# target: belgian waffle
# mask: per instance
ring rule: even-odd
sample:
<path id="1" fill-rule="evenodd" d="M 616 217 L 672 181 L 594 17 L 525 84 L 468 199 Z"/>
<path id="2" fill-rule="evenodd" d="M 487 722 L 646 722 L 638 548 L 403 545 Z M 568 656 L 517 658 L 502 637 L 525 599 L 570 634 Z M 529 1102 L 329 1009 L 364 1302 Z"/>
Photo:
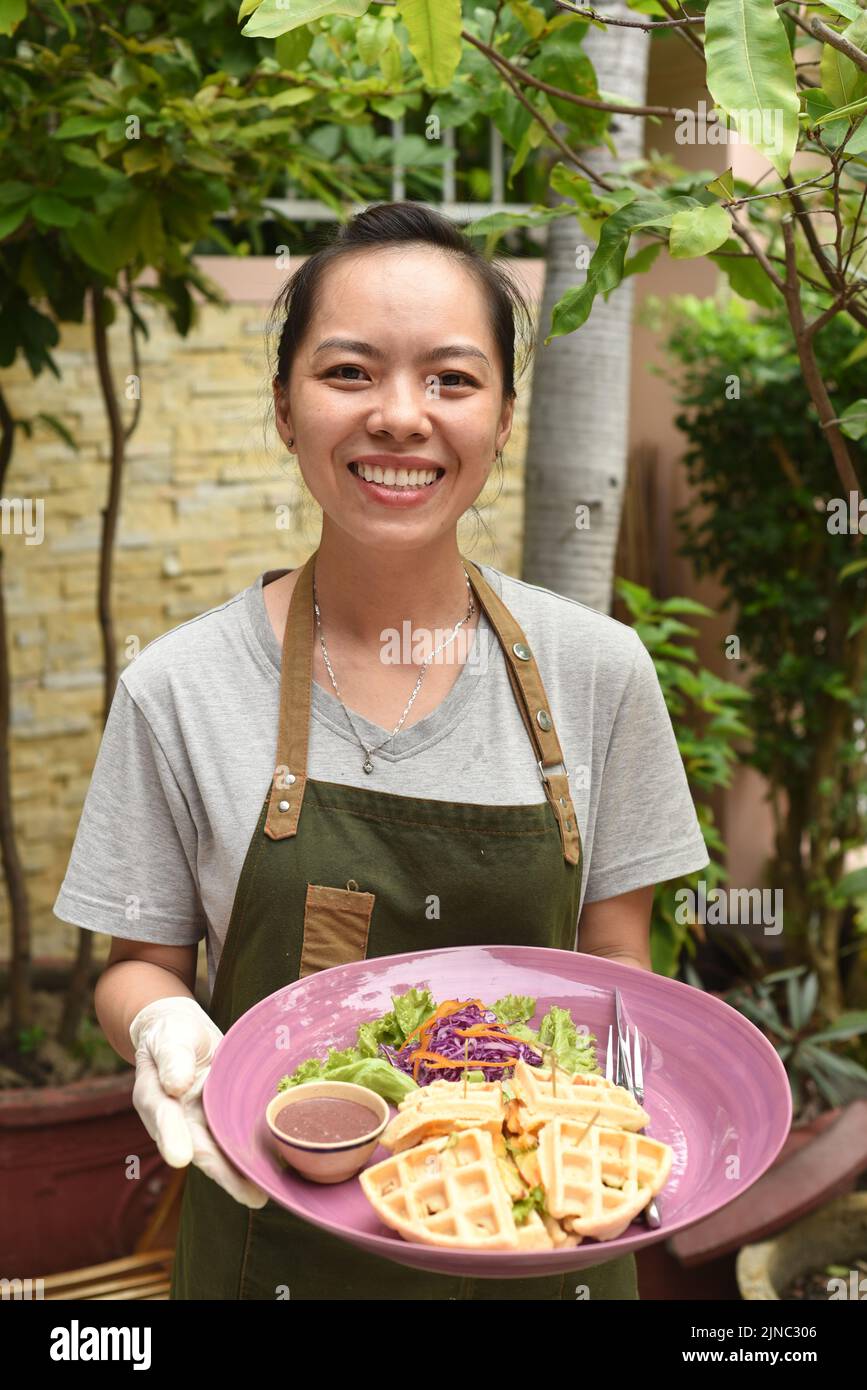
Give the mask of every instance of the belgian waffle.
<path id="1" fill-rule="evenodd" d="M 539 1134 L 538 1159 L 549 1213 L 575 1234 L 606 1241 L 618 1237 L 668 1181 L 673 1154 L 670 1146 L 640 1134 L 560 1117 L 544 1125 Z"/>
<path id="2" fill-rule="evenodd" d="M 555 1117 L 566 1117 L 587 1122 L 599 1111 L 598 1124 L 603 1127 L 638 1131 L 650 1124 L 650 1117 L 627 1089 L 615 1085 L 600 1074 L 577 1073 L 573 1074 L 557 1069 L 555 1094 L 551 1068 L 531 1067 L 519 1058 L 510 1084 L 518 1104 L 517 1130 L 535 1132 Z"/>
<path id="3" fill-rule="evenodd" d="M 501 1132 L 505 1112 L 501 1083 L 468 1084 L 465 1097 L 462 1082 L 436 1081 L 405 1098 L 398 1108 L 398 1113 L 390 1121 L 381 1137 L 382 1145 L 393 1152 L 400 1152 L 418 1144 L 428 1138 L 449 1134 L 457 1130 L 484 1129 L 494 1136 Z"/>
<path id="4" fill-rule="evenodd" d="M 384 1223 L 409 1241 L 453 1248 L 500 1250 L 527 1248 L 527 1242 L 540 1237 L 534 1222 L 522 1237 L 514 1221 L 511 1202 L 497 1168 L 492 1136 L 486 1130 L 470 1129 L 430 1140 L 392 1156 L 360 1172 L 361 1187 Z"/>

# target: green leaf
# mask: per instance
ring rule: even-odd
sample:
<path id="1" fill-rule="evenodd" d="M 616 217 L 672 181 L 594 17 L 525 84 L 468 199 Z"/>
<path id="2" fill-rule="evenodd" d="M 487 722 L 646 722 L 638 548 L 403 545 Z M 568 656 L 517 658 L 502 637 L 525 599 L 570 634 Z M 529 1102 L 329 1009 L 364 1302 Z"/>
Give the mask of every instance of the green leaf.
<path id="1" fill-rule="evenodd" d="M 301 28 L 279 36 L 275 41 L 274 56 L 282 69 L 287 70 L 293 70 L 299 66 L 307 56 L 313 43 L 314 33 L 310 28 Z"/>
<path id="2" fill-rule="evenodd" d="M 840 107 L 857 100 L 867 94 L 867 73 L 857 67 L 855 63 L 830 44 L 823 44 L 820 66 L 821 86 L 836 107 Z M 842 31 L 842 36 L 863 51 L 867 40 L 867 13 L 862 13 Z"/>
<path id="3" fill-rule="evenodd" d="M 850 20 L 855 20 L 861 15 L 862 11 L 859 6 L 854 0 L 822 0 L 824 8 L 833 10 L 835 12 Z"/>
<path id="4" fill-rule="evenodd" d="M 817 126 L 825 125 L 829 122 L 845 118 L 850 120 L 867 110 L 867 97 L 866 97 L 821 114 L 813 123 Z"/>
<path id="5" fill-rule="evenodd" d="M 562 216 L 574 216 L 574 207 L 560 204 L 553 208 L 538 207 L 523 213 L 493 213 L 473 221 L 463 227 L 464 233 L 471 236 L 488 236 L 494 233 L 501 233 L 517 227 L 529 227 L 542 226 Z"/>
<path id="6" fill-rule="evenodd" d="M 734 198 L 734 180 L 733 171 L 731 167 L 723 173 L 705 185 L 707 191 L 714 196 L 728 200 Z"/>
<path id="7" fill-rule="evenodd" d="M 853 365 L 867 356 L 867 337 L 865 337 L 844 359 L 840 365 L 844 369 Z"/>
<path id="8" fill-rule="evenodd" d="M 669 252 L 674 259 L 685 259 L 705 255 L 719 248 L 729 238 L 731 230 L 731 219 L 725 210 L 718 203 L 705 206 L 701 206 L 678 213 L 672 221 L 670 233 Z"/>
<path id="9" fill-rule="evenodd" d="M 863 572 L 867 567 L 867 558 L 863 558 L 852 562 L 841 569 L 838 574 L 838 581 L 841 582 L 855 574 Z"/>
<path id="10" fill-rule="evenodd" d="M 79 221 L 82 215 L 82 210 L 76 207 L 57 195 L 50 193 L 37 193 L 30 205 L 33 215 L 37 222 L 48 227 L 71 227 Z"/>
<path id="11" fill-rule="evenodd" d="M 314 20 L 333 15 L 361 18 L 367 11 L 372 0 L 264 0 L 241 31 L 244 37 L 276 38 Z"/>
<path id="12" fill-rule="evenodd" d="M 546 346 L 553 338 L 578 330 L 589 317 L 596 294 L 612 290 L 621 282 L 625 264 L 626 250 L 633 232 L 652 226 L 669 227 L 678 212 L 696 206 L 696 199 L 681 197 L 665 200 L 658 198 L 636 199 L 607 218 L 602 227 L 598 244 L 588 267 L 585 283 L 567 292 L 553 308 L 551 330 L 545 341 Z"/>
<path id="13" fill-rule="evenodd" d="M 634 274 L 644 274 L 650 269 L 663 248 L 663 242 L 655 241 L 650 243 L 625 261 L 623 279 Z"/>
<path id="14" fill-rule="evenodd" d="M 853 899 L 867 893 L 867 867 L 852 871 L 844 876 L 836 886 L 835 893 L 846 899 Z"/>
<path id="15" fill-rule="evenodd" d="M 0 241 L 12 234 L 24 220 L 28 213 L 29 207 L 29 198 L 28 201 L 11 206 L 0 212 Z"/>
<path id="16" fill-rule="evenodd" d="M 783 298 L 752 255 L 741 255 L 743 248 L 737 240 L 732 238 L 719 249 L 724 252 L 739 254 L 711 255 L 710 259 L 724 272 L 734 293 L 765 308 L 775 308 Z"/>
<path id="17" fill-rule="evenodd" d="M 867 1033 L 867 1011 L 848 1011 L 840 1015 L 832 1025 L 810 1036 L 810 1043 L 845 1039 Z"/>
<path id="18" fill-rule="evenodd" d="M 462 45 L 461 36 L 462 23 L 461 0 L 398 0 L 397 6 L 398 14 L 409 34 L 409 49 L 419 65 L 426 85 L 434 89 L 449 88 L 460 61 Z"/>
<path id="19" fill-rule="evenodd" d="M 103 132 L 112 122 L 116 118 L 109 116 L 76 115 L 65 119 L 54 133 L 54 138 L 60 140 L 71 139 L 83 135 L 88 135 Z"/>
<path id="20" fill-rule="evenodd" d="M 840 428 L 842 433 L 853 440 L 860 440 L 867 432 L 867 398 L 860 398 L 848 406 L 840 418 Z"/>
<path id="21" fill-rule="evenodd" d="M 27 13 L 27 5 L 26 0 L 0 0 L 0 35 L 12 35 L 17 27 L 24 19 Z"/>
<path id="22" fill-rule="evenodd" d="M 768 159 L 782 179 L 788 173 L 798 141 L 800 104 L 793 57 L 775 0 L 709 0 L 705 14 L 704 50 L 707 66 L 706 84 L 717 106 L 731 119 L 740 136 Z"/>
<path id="23" fill-rule="evenodd" d="M 543 12 L 538 9 L 527 0 L 509 0 L 509 6 L 531 38 L 538 38 L 546 26 L 546 18 Z"/>
<path id="24" fill-rule="evenodd" d="M 393 22 L 389 16 L 377 16 L 367 13 L 362 18 L 356 29 L 356 41 L 359 54 L 363 62 L 370 66 L 377 65 L 391 42 L 394 30 Z"/>

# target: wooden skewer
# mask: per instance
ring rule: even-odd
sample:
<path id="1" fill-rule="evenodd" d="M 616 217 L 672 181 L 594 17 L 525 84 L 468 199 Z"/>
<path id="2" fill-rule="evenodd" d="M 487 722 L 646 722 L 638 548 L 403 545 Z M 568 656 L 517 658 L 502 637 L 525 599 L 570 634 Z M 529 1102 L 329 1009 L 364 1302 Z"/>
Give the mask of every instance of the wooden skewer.
<path id="1" fill-rule="evenodd" d="M 556 1100 L 556 1072 L 557 1068 L 556 1053 L 553 1047 L 548 1049 L 549 1063 L 551 1067 L 552 1087 L 552 1096 Z"/>
<path id="2" fill-rule="evenodd" d="M 466 1099 L 467 1095 L 468 1065 L 468 1061 L 469 1037 L 465 1037 L 465 1042 L 464 1065 L 463 1082 L 463 1098 Z"/>

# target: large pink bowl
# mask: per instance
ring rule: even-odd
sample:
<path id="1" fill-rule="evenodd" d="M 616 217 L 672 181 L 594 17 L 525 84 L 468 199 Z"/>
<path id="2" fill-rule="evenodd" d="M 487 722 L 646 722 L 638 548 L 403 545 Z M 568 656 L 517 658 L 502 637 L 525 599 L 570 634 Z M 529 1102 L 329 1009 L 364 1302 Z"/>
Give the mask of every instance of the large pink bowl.
<path id="1" fill-rule="evenodd" d="M 204 1112 L 213 1135 L 231 1161 L 280 1205 L 353 1244 L 404 1265 L 451 1274 L 500 1278 L 544 1275 L 587 1267 L 665 1239 L 726 1205 L 756 1181 L 772 1163 L 789 1133 L 792 1106 L 787 1074 L 775 1050 L 758 1029 L 734 1008 L 696 989 L 640 969 L 575 952 L 528 947 L 498 946 L 420 952 L 372 959 L 314 974 L 275 992 L 238 1019 L 220 1043 L 203 1091 Z M 645 1106 L 652 1119 L 647 1134 L 670 1144 L 675 1152 L 670 1180 L 658 1198 L 663 1224 L 654 1230 L 638 1219 L 621 1238 L 603 1243 L 587 1239 L 575 1248 L 522 1253 L 451 1250 L 408 1242 L 382 1225 L 355 1178 L 330 1188 L 309 1182 L 280 1166 L 263 1115 L 281 1077 L 306 1059 L 354 1043 L 358 1024 L 390 1011 L 392 996 L 427 986 L 436 1000 L 477 997 L 490 1004 L 509 993 L 536 997 L 535 1024 L 554 1003 L 566 1008 L 596 1036 L 600 1066 L 604 1067 L 609 1024 L 614 1022 L 614 989 L 619 987 L 629 1022 L 636 1025 L 643 1039 Z M 378 1162 L 388 1155 L 380 1144 L 369 1162 Z"/>

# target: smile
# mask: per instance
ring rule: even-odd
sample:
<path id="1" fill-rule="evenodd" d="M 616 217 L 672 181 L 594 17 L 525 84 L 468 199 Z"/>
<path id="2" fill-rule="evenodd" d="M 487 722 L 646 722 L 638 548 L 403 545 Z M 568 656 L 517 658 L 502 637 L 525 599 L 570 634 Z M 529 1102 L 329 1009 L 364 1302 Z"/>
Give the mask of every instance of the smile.
<path id="1" fill-rule="evenodd" d="M 421 469 L 415 468 L 409 469 L 375 466 L 353 461 L 349 465 L 349 469 L 357 477 L 365 482 L 379 484 L 386 487 L 404 488 L 430 487 L 445 474 L 444 468 Z"/>
<path id="2" fill-rule="evenodd" d="M 406 509 L 427 504 L 438 491 L 446 474 L 445 468 L 397 468 L 352 461 L 348 466 L 348 470 L 369 502 L 393 509 Z"/>

